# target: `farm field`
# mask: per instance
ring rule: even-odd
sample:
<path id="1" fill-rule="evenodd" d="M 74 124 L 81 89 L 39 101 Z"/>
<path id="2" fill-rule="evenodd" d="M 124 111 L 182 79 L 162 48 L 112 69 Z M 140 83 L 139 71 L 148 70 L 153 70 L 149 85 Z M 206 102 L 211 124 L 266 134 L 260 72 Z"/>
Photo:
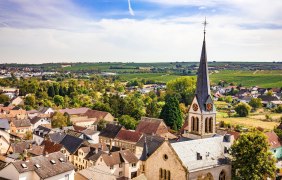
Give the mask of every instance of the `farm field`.
<path id="1" fill-rule="evenodd" d="M 282 87 L 282 71 L 280 70 L 272 70 L 252 71 L 229 70 L 225 70 L 223 71 L 219 71 L 219 73 L 214 73 L 210 75 L 211 83 L 215 84 L 222 80 L 226 81 L 229 83 L 233 82 L 238 85 L 240 83 L 244 86 L 248 87 L 253 86 L 257 86 L 266 88 L 271 87 L 275 87 L 279 88 Z"/>
<path id="2" fill-rule="evenodd" d="M 120 77 L 124 80 L 128 81 L 139 80 L 145 79 L 146 80 L 154 80 L 158 82 L 162 82 L 165 83 L 178 77 L 182 77 L 178 75 L 177 75 L 162 73 L 135 73 L 133 74 L 120 74 Z"/>

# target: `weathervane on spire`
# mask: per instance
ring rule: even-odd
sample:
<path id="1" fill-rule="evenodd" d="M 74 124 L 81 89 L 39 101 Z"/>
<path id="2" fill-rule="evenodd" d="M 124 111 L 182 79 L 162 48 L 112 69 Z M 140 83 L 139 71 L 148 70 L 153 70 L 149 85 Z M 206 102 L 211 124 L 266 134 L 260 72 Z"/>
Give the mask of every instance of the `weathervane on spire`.
<path id="1" fill-rule="evenodd" d="M 206 34 L 206 27 L 208 23 L 207 24 L 206 18 L 205 16 L 205 20 L 202 24 L 204 25 L 204 34 Z"/>

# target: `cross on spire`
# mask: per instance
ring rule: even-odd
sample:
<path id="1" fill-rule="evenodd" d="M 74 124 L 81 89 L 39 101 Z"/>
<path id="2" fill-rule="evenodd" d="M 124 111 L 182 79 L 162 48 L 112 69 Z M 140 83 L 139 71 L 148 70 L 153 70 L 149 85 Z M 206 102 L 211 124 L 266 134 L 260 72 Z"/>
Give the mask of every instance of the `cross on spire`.
<path id="1" fill-rule="evenodd" d="M 206 27 L 208 23 L 207 24 L 206 18 L 205 16 L 205 20 L 202 24 L 204 25 L 204 34 L 206 34 Z"/>

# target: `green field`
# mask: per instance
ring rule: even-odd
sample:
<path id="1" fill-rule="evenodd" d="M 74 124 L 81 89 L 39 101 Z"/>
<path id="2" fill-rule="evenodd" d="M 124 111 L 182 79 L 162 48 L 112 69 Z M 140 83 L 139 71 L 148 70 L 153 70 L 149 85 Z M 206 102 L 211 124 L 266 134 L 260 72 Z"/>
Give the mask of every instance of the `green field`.
<path id="1" fill-rule="evenodd" d="M 233 83 L 237 84 L 237 85 L 241 83 L 244 86 L 248 87 L 257 85 L 257 86 L 266 88 L 271 87 L 278 87 L 278 88 L 282 87 L 282 70 L 272 70 L 252 71 L 239 71 L 224 70 L 226 71 L 221 71 L 218 73 L 213 73 L 210 77 L 212 83 L 216 84 L 220 81 L 223 80 L 228 82 L 229 83 L 233 82 Z"/>
<path id="2" fill-rule="evenodd" d="M 212 84 L 216 84 L 220 81 L 223 80 L 228 82 L 229 83 L 233 82 L 237 85 L 241 84 L 246 87 L 257 86 L 266 88 L 277 87 L 279 88 L 282 87 L 282 72 L 281 70 L 277 70 L 257 71 L 255 73 L 252 71 L 235 71 L 223 70 L 218 73 L 214 73 L 210 75 L 210 79 Z M 147 79 L 154 80 L 160 82 L 167 82 L 181 76 L 179 75 L 160 73 L 131 73 L 133 74 L 127 73 L 129 74 L 120 74 L 121 78 L 127 81 L 134 80 L 143 80 L 141 79 L 149 80 Z"/>
<path id="3" fill-rule="evenodd" d="M 154 80 L 158 82 L 163 82 L 165 83 L 178 77 L 181 77 L 178 75 L 169 74 L 161 73 L 136 73 L 132 74 L 120 74 L 120 77 L 124 80 L 128 81 L 137 80 L 143 80 L 141 79 L 150 80 Z"/>

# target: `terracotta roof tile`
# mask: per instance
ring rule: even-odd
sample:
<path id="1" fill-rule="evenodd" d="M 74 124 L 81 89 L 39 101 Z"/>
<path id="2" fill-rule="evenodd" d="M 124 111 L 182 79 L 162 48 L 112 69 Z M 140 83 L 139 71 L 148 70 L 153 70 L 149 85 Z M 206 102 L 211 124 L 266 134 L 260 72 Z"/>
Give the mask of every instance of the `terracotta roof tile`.
<path id="1" fill-rule="evenodd" d="M 270 132 L 266 132 L 265 134 L 268 138 L 269 146 L 270 144 L 271 149 L 274 149 L 282 146 L 282 144 L 279 138 L 276 134 L 276 133 L 272 131 Z"/>
<path id="2" fill-rule="evenodd" d="M 116 139 L 127 141 L 133 142 L 137 143 L 142 136 L 142 133 L 134 131 L 126 130 L 120 130 L 116 137 Z"/>
<path id="3" fill-rule="evenodd" d="M 156 134 L 161 135 L 159 134 L 167 133 L 168 131 L 167 127 L 163 121 L 162 119 L 153 118 L 143 117 L 142 117 L 139 123 L 136 128 L 136 131 L 139 132 L 151 135 Z"/>

